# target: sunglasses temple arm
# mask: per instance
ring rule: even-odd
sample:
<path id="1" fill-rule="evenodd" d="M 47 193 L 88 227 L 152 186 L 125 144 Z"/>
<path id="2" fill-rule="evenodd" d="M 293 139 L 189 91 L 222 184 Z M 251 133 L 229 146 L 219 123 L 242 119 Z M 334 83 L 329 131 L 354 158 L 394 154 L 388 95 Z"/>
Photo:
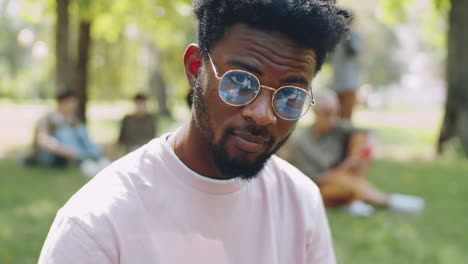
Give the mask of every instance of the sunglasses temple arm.
<path id="1" fill-rule="evenodd" d="M 211 65 L 216 78 L 219 80 L 221 80 L 221 77 L 219 77 L 217 70 L 211 57 L 209 53 L 208 54 L 208 55 L 210 62 Z"/>

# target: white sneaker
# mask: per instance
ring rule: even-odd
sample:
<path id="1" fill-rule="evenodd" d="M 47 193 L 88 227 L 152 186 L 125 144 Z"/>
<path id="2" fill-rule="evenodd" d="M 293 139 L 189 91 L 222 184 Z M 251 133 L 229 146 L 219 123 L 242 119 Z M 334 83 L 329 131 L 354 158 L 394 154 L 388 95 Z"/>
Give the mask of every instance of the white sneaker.
<path id="1" fill-rule="evenodd" d="M 108 159 L 103 157 L 104 158 L 101 158 L 97 161 L 89 160 L 85 160 L 81 163 L 80 168 L 83 174 L 88 177 L 93 177 L 106 167 L 111 163 Z"/>
<path id="2" fill-rule="evenodd" d="M 371 216 L 374 212 L 374 208 L 370 205 L 360 200 L 355 200 L 348 206 L 347 210 L 351 215 L 360 216 Z"/>
<path id="3" fill-rule="evenodd" d="M 83 160 L 85 161 L 81 162 L 80 167 L 81 172 L 86 176 L 91 178 L 95 176 L 99 170 L 97 163 L 92 160 Z"/>
<path id="4" fill-rule="evenodd" d="M 101 170 L 108 166 L 111 162 L 110 160 L 104 157 L 100 158 L 97 162 L 97 163 L 100 168 L 100 170 Z"/>
<path id="5" fill-rule="evenodd" d="M 392 194 L 388 197 L 390 198 L 389 203 L 389 208 L 398 211 L 412 213 L 416 213 L 420 212 L 424 209 L 425 203 L 424 199 L 420 198 L 420 197 L 408 195 L 398 194 Z"/>

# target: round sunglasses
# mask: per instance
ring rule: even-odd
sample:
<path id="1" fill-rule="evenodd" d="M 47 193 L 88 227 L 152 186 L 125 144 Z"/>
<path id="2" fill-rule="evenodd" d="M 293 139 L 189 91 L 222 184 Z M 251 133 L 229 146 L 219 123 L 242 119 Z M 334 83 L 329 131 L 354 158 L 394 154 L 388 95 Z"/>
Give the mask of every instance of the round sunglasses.
<path id="1" fill-rule="evenodd" d="M 220 81 L 219 86 L 219 95 L 226 104 L 233 106 L 241 106 L 246 105 L 253 101 L 260 92 L 260 88 L 264 88 L 273 91 L 272 100 L 272 106 L 275 113 L 281 118 L 287 120 L 297 120 L 305 114 L 314 102 L 312 95 L 309 90 L 293 86 L 283 86 L 277 89 L 263 85 L 261 85 L 259 80 L 255 75 L 243 70 L 229 70 L 220 77 L 219 76 L 210 54 L 208 55 L 211 65 L 216 78 Z"/>

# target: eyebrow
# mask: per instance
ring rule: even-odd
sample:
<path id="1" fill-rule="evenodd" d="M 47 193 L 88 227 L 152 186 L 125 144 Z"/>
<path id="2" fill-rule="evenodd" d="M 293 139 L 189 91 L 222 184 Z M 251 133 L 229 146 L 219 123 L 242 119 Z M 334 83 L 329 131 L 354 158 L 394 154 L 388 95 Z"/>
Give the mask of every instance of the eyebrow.
<path id="1" fill-rule="evenodd" d="M 249 72 L 257 74 L 261 76 L 263 75 L 263 72 L 258 69 L 255 67 L 247 64 L 241 61 L 233 59 L 226 62 L 229 64 L 234 65 L 240 67 Z M 287 84 L 290 83 L 294 83 L 303 84 L 309 86 L 309 81 L 302 77 L 293 76 L 285 79 L 283 79 L 280 81 Z"/>
<path id="2" fill-rule="evenodd" d="M 298 77 L 292 76 L 294 77 L 289 77 L 285 79 L 281 80 L 281 82 L 286 83 L 296 83 L 303 84 L 309 86 L 309 82 L 304 78 L 302 77 Z"/>
<path id="3" fill-rule="evenodd" d="M 252 66 L 237 60 L 230 60 L 226 62 L 229 64 L 231 64 L 240 67 L 250 72 L 255 73 L 261 76 L 263 75 L 263 72 L 262 72 L 256 68 Z"/>

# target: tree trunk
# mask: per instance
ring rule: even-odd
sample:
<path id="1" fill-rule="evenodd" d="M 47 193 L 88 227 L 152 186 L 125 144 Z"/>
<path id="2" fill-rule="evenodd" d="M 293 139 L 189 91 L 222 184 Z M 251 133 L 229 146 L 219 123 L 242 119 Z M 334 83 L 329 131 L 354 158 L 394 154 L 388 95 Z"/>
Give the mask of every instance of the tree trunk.
<path id="1" fill-rule="evenodd" d="M 148 44 L 148 48 L 150 55 L 150 59 L 151 61 L 149 66 L 150 70 L 150 79 L 149 81 L 150 89 L 154 94 L 158 103 L 158 116 L 164 116 L 171 117 L 171 114 L 167 106 L 167 102 L 168 96 L 167 91 L 167 87 L 161 72 L 161 67 L 160 56 L 158 48 L 153 44 Z"/>
<path id="2" fill-rule="evenodd" d="M 468 76 L 467 72 L 468 66 L 468 53 L 465 48 L 468 42 L 468 16 L 465 14 L 468 9 L 468 1 L 464 0 L 451 0 L 451 8 L 449 16 L 448 50 L 447 65 L 447 99 L 445 107 L 445 114 L 438 142 L 437 149 L 438 153 L 442 152 L 444 143 L 453 138 L 459 138 L 466 156 L 468 154 Z"/>
<path id="3" fill-rule="evenodd" d="M 69 0 L 56 0 L 56 5 L 57 19 L 56 24 L 56 43 L 55 47 L 56 59 L 56 90 L 59 91 L 72 88 L 70 86 L 70 80 L 69 76 L 70 72 L 69 48 L 69 15 L 68 10 L 69 4 Z"/>
<path id="4" fill-rule="evenodd" d="M 88 96 L 87 90 L 88 84 L 88 70 L 89 54 L 91 42 L 90 30 L 91 28 L 91 21 L 80 21 L 79 28 L 78 51 L 77 62 L 75 70 L 74 79 L 74 90 L 77 94 L 79 99 L 78 116 L 83 122 L 86 122 L 86 107 Z"/>
<path id="5" fill-rule="evenodd" d="M 171 114 L 167 106 L 167 101 L 168 97 L 166 88 L 166 84 L 164 80 L 160 71 L 158 70 L 157 70 L 152 73 L 151 80 L 151 88 L 154 92 L 155 93 L 158 104 L 158 116 L 164 116 L 171 117 Z"/>

